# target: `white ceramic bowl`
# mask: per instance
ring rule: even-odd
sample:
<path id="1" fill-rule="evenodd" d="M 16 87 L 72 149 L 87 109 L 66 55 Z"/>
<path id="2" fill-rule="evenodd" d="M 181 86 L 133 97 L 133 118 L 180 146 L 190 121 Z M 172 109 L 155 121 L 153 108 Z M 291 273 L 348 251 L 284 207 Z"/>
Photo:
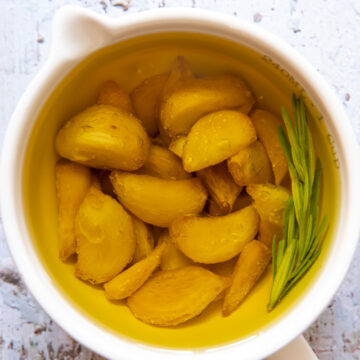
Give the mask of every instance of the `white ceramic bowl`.
<path id="1" fill-rule="evenodd" d="M 10 122 L 3 149 L 1 185 L 1 201 L 3 222 L 11 254 L 26 284 L 39 303 L 56 322 L 74 338 L 100 354 L 113 359 L 182 359 L 195 357 L 200 359 L 260 359 L 272 353 L 289 342 L 308 327 L 330 301 L 346 274 L 356 247 L 359 231 L 360 176 L 358 163 L 359 155 L 358 147 L 341 105 L 329 87 L 309 63 L 284 42 L 258 27 L 233 17 L 203 10 L 187 9 L 162 9 L 126 16 L 119 19 L 106 18 L 79 8 L 65 7 L 60 10 L 54 20 L 52 47 L 49 59 L 24 94 Z M 281 317 L 255 337 L 245 342 L 239 342 L 213 349 L 198 351 L 178 351 L 140 345 L 96 326 L 65 298 L 52 281 L 39 259 L 31 240 L 25 218 L 22 191 L 23 166 L 27 143 L 36 118 L 48 95 L 70 70 L 91 53 L 101 48 L 125 39 L 151 33 L 186 31 L 213 35 L 245 45 L 269 57 L 295 78 L 302 86 L 324 118 L 326 126 L 331 136 L 340 168 L 340 200 L 338 212 L 339 219 L 325 263 L 307 292 L 285 317 Z"/>

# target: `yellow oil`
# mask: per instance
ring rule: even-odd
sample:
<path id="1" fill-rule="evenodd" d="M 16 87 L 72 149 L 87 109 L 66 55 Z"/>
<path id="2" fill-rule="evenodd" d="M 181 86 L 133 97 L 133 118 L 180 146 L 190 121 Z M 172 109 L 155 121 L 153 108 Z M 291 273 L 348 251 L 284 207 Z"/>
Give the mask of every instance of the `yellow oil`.
<path id="1" fill-rule="evenodd" d="M 222 318 L 219 303 L 212 304 L 197 318 L 175 328 L 163 328 L 147 325 L 135 319 L 123 302 L 108 302 L 101 287 L 93 287 L 75 277 L 73 263 L 64 264 L 58 258 L 57 214 L 54 179 L 54 165 L 57 158 L 54 149 L 54 137 L 61 125 L 73 115 L 95 102 L 100 85 L 107 79 L 116 80 L 125 90 L 130 91 L 146 77 L 168 71 L 176 55 L 184 55 L 195 73 L 201 76 L 219 74 L 234 74 L 243 78 L 257 96 L 257 106 L 279 114 L 281 105 L 291 110 L 291 92 L 301 93 L 302 89 L 288 74 L 267 58 L 243 46 L 214 37 L 184 33 L 172 33 L 146 36 L 122 42 L 96 52 L 72 70 L 49 97 L 39 115 L 28 144 L 23 175 L 23 192 L 27 221 L 39 257 L 55 285 L 63 295 L 91 321 L 101 327 L 137 343 L 180 349 L 217 347 L 235 341 L 245 341 L 256 336 L 272 323 L 285 315 L 303 295 L 314 280 L 331 246 L 332 233 L 336 223 L 336 212 L 339 196 L 339 177 L 336 160 L 334 156 L 331 141 L 320 115 L 307 98 L 307 104 L 312 114 L 311 126 L 315 144 L 323 166 L 323 181 L 321 207 L 328 214 L 330 226 L 321 256 L 307 274 L 274 311 L 267 313 L 266 308 L 271 286 L 271 274 L 269 270 L 239 308 L 230 317 Z"/>

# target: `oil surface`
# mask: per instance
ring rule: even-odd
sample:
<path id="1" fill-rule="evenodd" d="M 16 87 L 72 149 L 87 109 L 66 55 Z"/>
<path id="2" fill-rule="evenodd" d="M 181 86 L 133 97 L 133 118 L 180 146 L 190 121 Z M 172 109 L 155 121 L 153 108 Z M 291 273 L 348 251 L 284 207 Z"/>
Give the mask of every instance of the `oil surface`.
<path id="1" fill-rule="evenodd" d="M 200 76 L 220 74 L 238 75 L 245 80 L 257 97 L 257 107 L 266 109 L 280 115 L 280 107 L 284 106 L 291 111 L 291 92 L 301 93 L 302 89 L 291 77 L 268 58 L 245 47 L 210 36 L 180 33 L 151 35 L 130 40 L 109 47 L 95 53 L 80 64 L 60 83 L 51 95 L 40 113 L 28 144 L 23 177 L 23 192 L 27 221 L 39 257 L 54 283 L 69 301 L 93 322 L 102 327 L 140 343 L 170 348 L 194 348 L 213 347 L 235 341 L 244 341 L 257 335 L 274 321 L 284 315 L 298 301 L 315 278 L 330 248 L 333 228 L 336 224 L 336 211 L 339 194 L 339 176 L 330 141 L 321 116 L 308 99 L 307 104 L 313 118 L 310 123 L 315 145 L 323 166 L 323 181 L 321 207 L 328 214 L 330 226 L 321 256 L 309 272 L 274 311 L 267 313 L 266 308 L 271 286 L 271 273 L 270 268 L 240 307 L 228 318 L 221 317 L 219 302 L 212 304 L 198 317 L 180 326 L 169 328 L 154 327 L 138 321 L 130 312 L 124 302 L 108 302 L 101 287 L 93 287 L 75 277 L 73 263 L 62 263 L 58 258 L 57 217 L 54 170 L 57 157 L 54 150 L 54 140 L 57 130 L 72 116 L 95 102 L 101 84 L 108 79 L 116 80 L 126 91 L 130 91 L 146 77 L 168 71 L 175 57 L 179 55 L 185 56 L 193 71 Z"/>

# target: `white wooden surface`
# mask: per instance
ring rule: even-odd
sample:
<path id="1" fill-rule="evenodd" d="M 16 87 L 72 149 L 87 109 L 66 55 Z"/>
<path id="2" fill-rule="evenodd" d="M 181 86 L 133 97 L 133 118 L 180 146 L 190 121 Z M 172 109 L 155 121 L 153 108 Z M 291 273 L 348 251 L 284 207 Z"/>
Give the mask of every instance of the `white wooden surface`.
<path id="1" fill-rule="evenodd" d="M 358 139 L 360 141 L 360 39 L 360 0 L 166 0 L 0 0 L 0 146 L 12 112 L 20 96 L 48 55 L 51 21 L 56 10 L 66 4 L 71 4 L 81 6 L 116 17 L 153 8 L 180 6 L 206 8 L 225 13 L 256 23 L 286 40 L 312 63 L 331 85 L 344 105 Z M 97 360 L 102 358 L 77 343 L 66 334 L 41 310 L 27 291 L 17 273 L 8 252 L 2 231 L 0 231 L 0 359 L 8 360 L 23 359 L 40 360 L 44 359 L 87 360 Z M 328 308 L 304 335 L 321 360 L 340 359 L 360 359 L 360 251 L 359 249 L 346 279 Z"/>

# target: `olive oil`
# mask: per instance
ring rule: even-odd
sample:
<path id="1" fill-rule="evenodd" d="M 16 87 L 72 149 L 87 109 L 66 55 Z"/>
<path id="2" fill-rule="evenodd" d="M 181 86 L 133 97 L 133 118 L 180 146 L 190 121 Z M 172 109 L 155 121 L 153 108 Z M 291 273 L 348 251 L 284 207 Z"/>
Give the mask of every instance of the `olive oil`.
<path id="1" fill-rule="evenodd" d="M 23 173 L 23 195 L 27 224 L 40 260 L 59 291 L 82 313 L 98 326 L 135 342 L 155 346 L 184 349 L 217 347 L 233 342 L 251 339 L 291 310 L 315 280 L 331 246 L 332 234 L 337 222 L 336 212 L 339 198 L 339 180 L 338 163 L 330 135 L 326 130 L 323 119 L 295 79 L 271 59 L 244 46 L 215 37 L 185 33 L 171 33 L 144 36 L 119 43 L 96 52 L 77 65 L 60 83 L 50 95 L 40 112 L 28 143 Z M 240 76 L 248 85 L 256 96 L 256 107 L 268 110 L 280 116 L 281 105 L 291 111 L 291 93 L 303 94 L 312 117 L 310 125 L 317 152 L 322 161 L 323 173 L 321 204 L 322 214 L 328 213 L 330 227 L 327 233 L 322 253 L 314 265 L 288 296 L 270 314 L 266 309 L 271 287 L 272 279 L 270 267 L 246 299 L 232 315 L 224 319 L 221 315 L 221 302 L 213 303 L 198 317 L 180 326 L 172 328 L 162 328 L 147 325 L 136 319 L 123 302 L 108 302 L 101 288 L 88 285 L 74 276 L 74 267 L 71 260 L 64 264 L 58 257 L 57 210 L 55 188 L 55 162 L 57 158 L 54 147 L 55 133 L 70 117 L 96 102 L 101 84 L 107 80 L 115 80 L 128 93 L 146 77 L 169 71 L 172 63 L 178 54 L 185 57 L 194 73 L 203 76 L 226 74 Z"/>

